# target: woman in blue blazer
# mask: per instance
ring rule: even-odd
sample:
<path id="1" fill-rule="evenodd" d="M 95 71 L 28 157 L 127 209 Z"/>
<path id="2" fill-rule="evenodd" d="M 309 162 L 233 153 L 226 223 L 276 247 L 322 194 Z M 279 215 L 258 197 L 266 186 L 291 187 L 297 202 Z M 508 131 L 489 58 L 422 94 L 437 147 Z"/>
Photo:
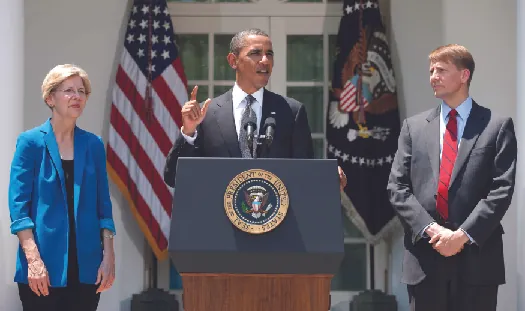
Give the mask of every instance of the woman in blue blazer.
<path id="1" fill-rule="evenodd" d="M 11 221 L 11 232 L 17 235 L 20 241 L 14 281 L 18 283 L 20 297 L 24 311 L 41 310 L 97 310 L 101 292 L 111 287 L 115 277 L 115 260 L 113 241 L 115 231 L 108 185 L 104 144 L 100 137 L 76 127 L 76 120 L 81 115 L 91 91 L 91 84 L 85 71 L 73 65 L 59 65 L 52 69 L 44 79 L 42 87 L 43 98 L 52 115 L 44 124 L 22 133 L 18 138 L 11 167 L 9 191 L 9 205 Z"/>

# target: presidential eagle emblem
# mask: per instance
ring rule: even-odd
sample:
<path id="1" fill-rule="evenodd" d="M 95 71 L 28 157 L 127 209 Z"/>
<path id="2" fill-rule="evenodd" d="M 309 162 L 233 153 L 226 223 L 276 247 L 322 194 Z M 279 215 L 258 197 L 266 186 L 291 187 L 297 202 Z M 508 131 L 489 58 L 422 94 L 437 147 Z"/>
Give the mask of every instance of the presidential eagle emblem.
<path id="1" fill-rule="evenodd" d="M 275 175 L 267 171 L 258 169 L 253 169 L 241 173 L 234 177 L 228 186 L 224 198 L 224 204 L 226 213 L 233 225 L 239 229 L 248 233 L 259 234 L 268 232 L 274 229 L 283 221 L 288 209 L 289 201 L 287 190 L 282 181 Z"/>
<path id="2" fill-rule="evenodd" d="M 258 186 L 253 186 L 244 191 L 245 198 L 245 202 L 243 202 L 242 209 L 244 213 L 250 214 L 253 218 L 257 219 L 262 216 L 264 217 L 272 207 L 272 204 L 267 204 L 269 194 L 264 187 Z"/>

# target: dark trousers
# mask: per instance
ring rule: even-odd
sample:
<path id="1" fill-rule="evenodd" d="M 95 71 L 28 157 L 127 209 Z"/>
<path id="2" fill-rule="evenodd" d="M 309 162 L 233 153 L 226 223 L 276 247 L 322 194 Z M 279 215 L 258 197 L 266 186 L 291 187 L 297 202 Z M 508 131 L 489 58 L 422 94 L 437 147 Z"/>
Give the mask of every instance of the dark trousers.
<path id="1" fill-rule="evenodd" d="M 498 285 L 480 286 L 475 286 L 462 282 L 456 278 L 447 280 L 428 280 L 427 278 L 417 285 L 408 285 L 408 292 L 411 311 L 496 311 L 497 299 Z"/>
<path id="2" fill-rule="evenodd" d="M 48 288 L 50 292 L 48 296 L 37 296 L 31 289 L 28 284 L 19 283 L 18 285 L 20 298 L 24 311 L 94 311 L 97 309 L 100 297 L 100 293 L 95 293 L 99 285 L 81 284 L 70 285 L 66 287 L 54 287 Z"/>

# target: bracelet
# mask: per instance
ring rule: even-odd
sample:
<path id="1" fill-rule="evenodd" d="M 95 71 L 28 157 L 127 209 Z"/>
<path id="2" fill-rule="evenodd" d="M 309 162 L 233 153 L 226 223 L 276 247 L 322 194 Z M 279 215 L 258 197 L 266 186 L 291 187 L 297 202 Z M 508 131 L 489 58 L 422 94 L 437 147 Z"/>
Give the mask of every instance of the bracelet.
<path id="1" fill-rule="evenodd" d="M 103 238 L 108 239 L 113 239 L 115 235 L 110 233 L 111 234 L 103 234 Z"/>

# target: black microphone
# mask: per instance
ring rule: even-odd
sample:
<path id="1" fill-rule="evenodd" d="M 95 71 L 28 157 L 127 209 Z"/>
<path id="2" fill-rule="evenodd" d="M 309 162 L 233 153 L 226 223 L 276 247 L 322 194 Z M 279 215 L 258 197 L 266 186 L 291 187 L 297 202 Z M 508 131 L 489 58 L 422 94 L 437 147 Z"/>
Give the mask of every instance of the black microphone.
<path id="1" fill-rule="evenodd" d="M 253 145 L 253 141 L 255 132 L 257 127 L 255 123 L 250 121 L 249 121 L 245 123 L 244 127 L 247 133 L 247 137 L 248 145 L 251 146 Z"/>
<path id="2" fill-rule="evenodd" d="M 266 118 L 264 126 L 265 130 L 265 140 L 267 145 L 269 146 L 271 145 L 273 141 L 276 124 L 276 122 L 274 118 L 273 117 L 269 117 L 267 118 Z"/>
<path id="3" fill-rule="evenodd" d="M 253 142 L 255 133 L 257 129 L 256 121 L 257 121 L 256 117 L 254 113 L 251 113 L 248 118 L 243 125 L 243 127 L 246 131 L 247 137 L 248 146 L 250 146 L 250 150 L 252 150 Z"/>

